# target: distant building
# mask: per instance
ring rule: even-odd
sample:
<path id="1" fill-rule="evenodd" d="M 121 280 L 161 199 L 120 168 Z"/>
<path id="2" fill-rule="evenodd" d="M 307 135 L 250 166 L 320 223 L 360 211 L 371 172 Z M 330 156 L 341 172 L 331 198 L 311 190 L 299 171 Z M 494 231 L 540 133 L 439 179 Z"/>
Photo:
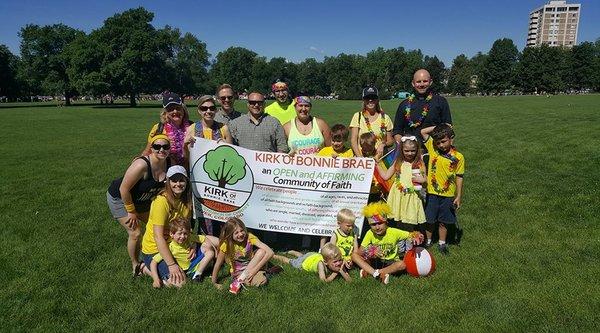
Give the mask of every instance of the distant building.
<path id="1" fill-rule="evenodd" d="M 529 27 L 526 46 L 537 46 L 542 44 L 546 44 L 550 46 L 562 46 L 571 47 L 577 44 L 578 25 L 579 23 L 581 4 L 567 4 L 567 1 L 549 1 L 548 3 L 532 11 L 529 16 Z"/>

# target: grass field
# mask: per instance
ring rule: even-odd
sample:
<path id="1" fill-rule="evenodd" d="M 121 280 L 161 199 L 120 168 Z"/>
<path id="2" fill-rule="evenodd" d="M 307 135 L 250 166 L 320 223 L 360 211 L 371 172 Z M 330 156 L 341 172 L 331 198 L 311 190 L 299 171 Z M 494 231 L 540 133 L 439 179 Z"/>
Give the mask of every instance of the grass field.
<path id="1" fill-rule="evenodd" d="M 207 279 L 202 284 L 188 284 L 181 289 L 152 290 L 149 278 L 132 280 L 125 247 L 126 233 L 110 216 L 104 196 L 111 179 L 121 176 L 133 157 L 143 148 L 149 128 L 158 120 L 159 104 L 135 108 L 121 107 L 106 108 L 88 105 L 57 109 L 54 105 L 0 104 L 1 202 L 0 313 L 1 331 L 77 331 L 81 330 L 138 331 L 288 331 L 292 332 L 405 331 L 423 332 L 438 331 L 596 331 L 600 318 L 600 220 L 598 213 L 600 178 L 600 95 L 578 96 L 469 98 L 450 99 L 457 136 L 455 143 L 466 159 L 465 194 L 459 217 L 466 234 L 460 247 L 453 246 L 447 258 L 432 250 L 437 260 L 437 272 L 429 278 L 416 279 L 406 275 L 395 277 L 387 287 L 372 279 L 323 284 L 315 277 L 289 268 L 263 288 L 247 290 L 236 296 L 215 289 Z M 360 104 L 356 101 L 316 102 L 312 112 L 330 123 L 347 123 Z M 384 109 L 393 117 L 398 101 L 383 101 Z"/>

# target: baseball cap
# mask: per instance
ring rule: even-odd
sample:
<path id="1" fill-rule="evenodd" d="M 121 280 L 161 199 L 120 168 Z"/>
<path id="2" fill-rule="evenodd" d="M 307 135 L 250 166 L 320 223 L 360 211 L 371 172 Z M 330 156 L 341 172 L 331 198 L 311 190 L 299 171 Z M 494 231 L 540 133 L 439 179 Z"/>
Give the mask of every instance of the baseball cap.
<path id="1" fill-rule="evenodd" d="M 378 89 L 373 86 L 367 86 L 369 87 L 365 87 L 362 92 L 362 99 L 371 98 L 377 98 L 378 100 Z"/>
<path id="2" fill-rule="evenodd" d="M 168 169 L 166 174 L 167 178 L 170 178 L 177 174 L 181 174 L 185 176 L 187 179 L 187 173 L 186 169 L 182 166 L 178 165 L 173 165 L 175 166 L 172 166 Z"/>
<path id="3" fill-rule="evenodd" d="M 179 95 L 175 93 L 168 93 L 163 96 L 163 108 L 165 108 L 169 105 L 171 104 L 182 105 L 182 101 Z"/>

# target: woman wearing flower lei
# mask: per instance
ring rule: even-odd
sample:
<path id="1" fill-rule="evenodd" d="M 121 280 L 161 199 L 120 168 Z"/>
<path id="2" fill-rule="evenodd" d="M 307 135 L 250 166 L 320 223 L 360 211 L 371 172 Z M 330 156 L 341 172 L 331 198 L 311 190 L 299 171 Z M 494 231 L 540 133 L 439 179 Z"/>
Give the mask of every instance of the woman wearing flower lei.
<path id="1" fill-rule="evenodd" d="M 198 101 L 198 113 L 200 116 L 200 120 L 187 128 L 184 141 L 185 153 L 186 160 L 189 160 L 189 148 L 194 146 L 197 136 L 205 139 L 232 144 L 232 137 L 226 124 L 224 124 L 214 120 L 217 110 L 216 105 L 216 101 L 212 95 L 202 95 Z M 215 224 L 213 220 L 206 218 L 200 219 L 202 231 L 208 235 L 217 235 L 219 230 L 215 230 Z"/>
<path id="2" fill-rule="evenodd" d="M 150 138 L 157 134 L 163 134 L 167 135 L 171 142 L 170 153 L 170 157 L 172 165 L 181 165 L 186 166 L 186 161 L 184 153 L 184 143 L 186 128 L 193 123 L 189 121 L 189 115 L 186 107 L 179 95 L 172 93 L 165 93 L 163 99 L 163 109 L 160 115 L 160 122 L 154 125 L 150 131 L 148 137 Z M 151 152 L 149 144 L 141 155 L 147 155 Z"/>
<path id="3" fill-rule="evenodd" d="M 365 87 L 362 92 L 363 106 L 362 111 L 355 113 L 350 124 L 351 136 L 351 145 L 355 155 L 359 157 L 363 157 L 359 142 L 360 135 L 367 132 L 373 133 L 377 139 L 376 145 L 379 150 L 383 148 L 382 144 L 386 146 L 392 146 L 394 143 L 393 138 L 391 133 L 393 126 L 391 118 L 385 114 L 379 103 L 378 89 L 372 86 Z"/>

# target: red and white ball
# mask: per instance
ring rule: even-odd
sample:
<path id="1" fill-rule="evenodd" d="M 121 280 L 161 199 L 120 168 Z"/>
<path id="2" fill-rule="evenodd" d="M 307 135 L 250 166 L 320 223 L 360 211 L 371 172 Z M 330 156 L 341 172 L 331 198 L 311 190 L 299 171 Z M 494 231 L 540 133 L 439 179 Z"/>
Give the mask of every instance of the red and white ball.
<path id="1" fill-rule="evenodd" d="M 419 247 L 415 247 L 407 252 L 404 257 L 404 262 L 406 266 L 406 270 L 409 275 L 416 277 L 422 277 L 431 275 L 435 270 L 435 266 L 436 266 L 434 257 L 425 248 Z"/>

